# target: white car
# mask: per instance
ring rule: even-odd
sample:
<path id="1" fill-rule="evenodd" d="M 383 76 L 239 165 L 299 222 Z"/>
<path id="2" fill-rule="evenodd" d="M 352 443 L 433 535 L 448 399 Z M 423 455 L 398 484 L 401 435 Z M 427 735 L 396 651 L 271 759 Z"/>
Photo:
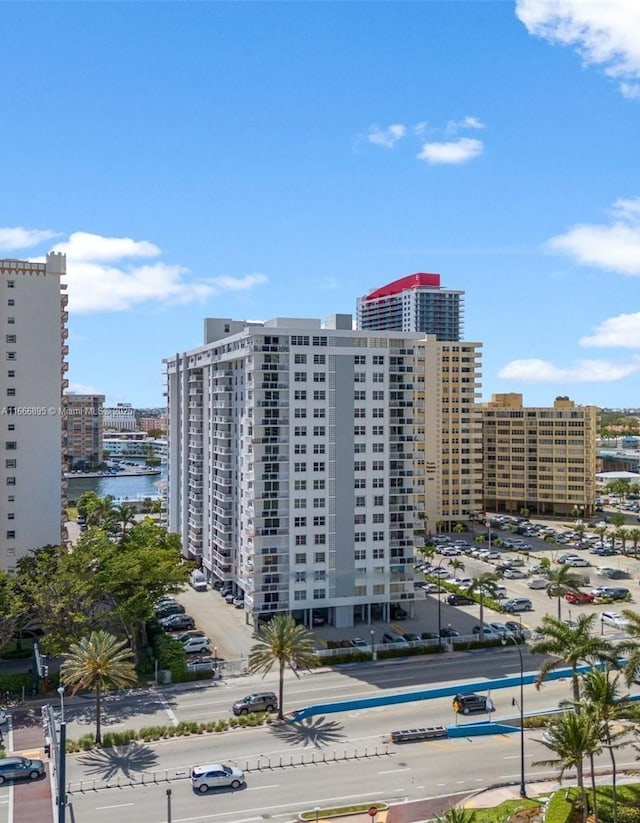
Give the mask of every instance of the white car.
<path id="1" fill-rule="evenodd" d="M 206 764 L 208 765 L 196 766 L 191 770 L 191 784 L 193 788 L 201 793 L 206 793 L 210 788 L 227 787 L 234 789 L 240 788 L 245 782 L 244 773 L 240 769 L 222 764 Z"/>
<path id="2" fill-rule="evenodd" d="M 182 644 L 185 653 L 189 654 L 202 652 L 209 649 L 210 642 L 208 637 L 193 636 L 185 640 Z"/>
<path id="3" fill-rule="evenodd" d="M 565 561 L 566 565 L 573 567 L 586 567 L 591 566 L 587 559 L 577 556 L 575 556 L 570 558 Z"/>
<path id="4" fill-rule="evenodd" d="M 504 578 L 509 579 L 522 579 L 526 577 L 526 573 L 520 569 L 514 568 L 510 568 L 505 570 L 503 574 Z"/>
<path id="5" fill-rule="evenodd" d="M 351 641 L 351 646 L 359 648 L 370 648 L 371 644 L 367 643 L 364 639 L 358 637 L 354 637 Z"/>
<path id="6" fill-rule="evenodd" d="M 548 585 L 549 581 L 544 578 L 532 578 L 527 581 L 527 586 L 531 589 L 546 589 Z"/>
<path id="7" fill-rule="evenodd" d="M 623 616 L 616 612 L 610 611 L 606 611 L 601 614 L 601 620 L 602 624 L 621 629 L 625 629 L 628 625 L 628 621 Z"/>

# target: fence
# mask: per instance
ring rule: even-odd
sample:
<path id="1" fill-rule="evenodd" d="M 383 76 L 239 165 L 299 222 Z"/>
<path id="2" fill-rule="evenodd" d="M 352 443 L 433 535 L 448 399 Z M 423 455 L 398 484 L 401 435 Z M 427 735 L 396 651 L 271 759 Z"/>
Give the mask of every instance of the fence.
<path id="1" fill-rule="evenodd" d="M 330 751 L 294 752 L 288 755 L 267 756 L 259 755 L 243 760 L 229 760 L 228 762 L 242 769 L 246 773 L 278 770 L 306 766 L 320 765 L 348 761 L 387 757 L 392 754 L 388 744 L 360 748 L 356 747 Z M 94 792 L 107 789 L 153 785 L 189 779 L 189 769 L 179 768 L 119 775 L 111 780 L 89 779 L 67 783 L 68 794 Z"/>

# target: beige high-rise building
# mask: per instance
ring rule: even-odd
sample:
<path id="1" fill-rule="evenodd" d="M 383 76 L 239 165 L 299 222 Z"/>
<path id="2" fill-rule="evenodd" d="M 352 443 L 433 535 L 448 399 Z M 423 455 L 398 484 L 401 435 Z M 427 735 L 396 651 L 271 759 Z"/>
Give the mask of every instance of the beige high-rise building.
<path id="1" fill-rule="evenodd" d="M 0 378 L 2 436 L 0 442 L 0 568 L 13 572 L 17 560 L 33 549 L 50 544 L 60 544 L 65 538 L 63 503 L 65 486 L 63 475 L 63 391 L 67 385 L 66 374 L 67 337 L 66 284 L 60 282 L 66 271 L 64 254 L 52 253 L 47 255 L 45 264 L 11 259 L 0 259 L 1 324 L 4 370 Z"/>
<path id="2" fill-rule="evenodd" d="M 415 506 L 422 527 L 427 532 L 452 529 L 456 523 L 469 521 L 482 507 L 482 433 L 480 416 L 476 404 L 480 388 L 481 342 L 440 342 L 434 334 L 429 336 L 415 344 L 416 358 L 414 379 L 417 387 L 415 398 L 416 438 L 416 466 L 414 474 Z"/>
<path id="3" fill-rule="evenodd" d="M 66 403 L 64 424 L 65 440 L 65 462 L 67 470 L 86 469 L 94 469 L 102 462 L 103 415 L 103 406 L 106 395 L 69 393 L 64 394 Z"/>
<path id="4" fill-rule="evenodd" d="M 493 394 L 491 402 L 479 405 L 482 421 L 484 460 L 484 507 L 486 511 L 546 515 L 589 516 L 593 514 L 595 497 L 597 408 L 593 406 L 578 406 L 567 397 L 557 397 L 552 407 L 524 407 L 521 393 Z"/>

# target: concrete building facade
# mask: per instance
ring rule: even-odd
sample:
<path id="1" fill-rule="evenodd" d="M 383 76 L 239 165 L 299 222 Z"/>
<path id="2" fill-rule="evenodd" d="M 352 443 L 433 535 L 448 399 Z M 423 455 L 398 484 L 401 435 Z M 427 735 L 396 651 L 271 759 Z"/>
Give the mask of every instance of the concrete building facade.
<path id="1" fill-rule="evenodd" d="M 416 513 L 416 497 L 424 511 L 424 487 L 418 483 L 425 450 L 416 451 L 416 438 L 437 428 L 437 420 L 450 420 L 432 411 L 442 398 L 431 375 L 440 343 L 412 333 L 353 331 L 352 315 L 338 315 L 323 324 L 315 319 L 276 319 L 259 325 L 212 318 L 205 321 L 205 345 L 165 360 L 169 409 L 168 529 L 181 535 L 185 555 L 200 561 L 209 581 L 228 580 L 244 598 L 246 615 L 251 622 L 274 613 L 290 613 L 308 625 L 324 620 L 338 626 L 391 618 L 398 605 L 411 611 L 414 597 L 413 555 L 421 522 Z M 446 506 L 446 514 L 473 508 L 477 499 L 465 490 Z M 474 398 L 473 391 L 455 408 L 456 419 Z M 433 508 L 434 521 L 443 509 Z"/>
<path id="2" fill-rule="evenodd" d="M 597 408 L 593 406 L 578 406 L 567 397 L 557 397 L 552 407 L 524 407 L 522 394 L 493 394 L 491 402 L 480 405 L 483 436 L 484 466 L 484 507 L 487 511 L 520 514 L 523 510 L 538 515 L 592 516 L 596 493 L 596 454 Z"/>
<path id="3" fill-rule="evenodd" d="M 105 395 L 67 392 L 64 396 L 66 405 L 64 421 L 64 430 L 65 446 L 64 451 L 66 471 L 94 469 L 103 462 L 102 446 L 103 428 L 103 406 L 105 399 Z"/>
<path id="4" fill-rule="evenodd" d="M 45 264 L 9 259 L 0 259 L 0 288 L 2 292 L 0 319 L 5 368 L 0 378 L 2 436 L 0 440 L 0 568 L 13 572 L 17 560 L 33 549 L 50 544 L 58 544 L 65 539 L 64 516 L 63 442 L 64 390 L 67 386 L 67 297 L 62 279 L 66 271 L 66 260 L 64 254 L 52 253 L 47 255 Z"/>
<path id="5" fill-rule="evenodd" d="M 415 273 L 404 277 L 376 289 L 357 300 L 357 329 L 393 330 L 407 332 L 420 332 L 424 334 L 435 335 L 438 340 L 447 341 L 459 341 L 462 336 L 463 304 L 464 291 L 441 288 L 439 274 Z"/>

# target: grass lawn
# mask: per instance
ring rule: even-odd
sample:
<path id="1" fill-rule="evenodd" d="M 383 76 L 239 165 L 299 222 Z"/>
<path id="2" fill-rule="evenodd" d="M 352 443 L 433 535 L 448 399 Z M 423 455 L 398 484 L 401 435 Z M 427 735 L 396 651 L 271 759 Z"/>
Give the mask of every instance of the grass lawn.
<path id="1" fill-rule="evenodd" d="M 519 811 L 527 809 L 535 809 L 540 807 L 541 803 L 539 799 L 529 799 L 524 798 L 520 799 L 508 800 L 494 807 L 486 808 L 474 809 L 474 823 L 504 823 Z"/>

